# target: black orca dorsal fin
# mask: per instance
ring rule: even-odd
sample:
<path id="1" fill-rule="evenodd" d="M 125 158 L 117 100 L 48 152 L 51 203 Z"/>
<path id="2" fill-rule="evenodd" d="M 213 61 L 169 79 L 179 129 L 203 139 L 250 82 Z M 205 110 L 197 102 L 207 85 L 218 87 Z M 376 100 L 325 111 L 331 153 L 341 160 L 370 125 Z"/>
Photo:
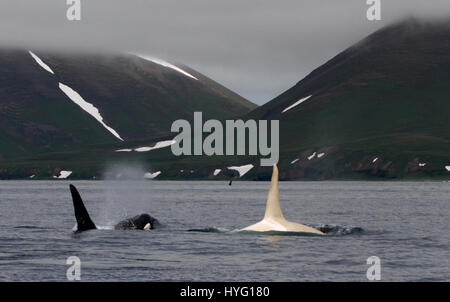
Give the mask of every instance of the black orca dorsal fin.
<path id="1" fill-rule="evenodd" d="M 97 229 L 95 225 L 91 219 L 84 205 L 80 195 L 76 188 L 71 183 L 70 188 L 70 189 L 73 201 L 74 210 L 77 223 L 77 231 L 84 231 L 93 229 Z"/>

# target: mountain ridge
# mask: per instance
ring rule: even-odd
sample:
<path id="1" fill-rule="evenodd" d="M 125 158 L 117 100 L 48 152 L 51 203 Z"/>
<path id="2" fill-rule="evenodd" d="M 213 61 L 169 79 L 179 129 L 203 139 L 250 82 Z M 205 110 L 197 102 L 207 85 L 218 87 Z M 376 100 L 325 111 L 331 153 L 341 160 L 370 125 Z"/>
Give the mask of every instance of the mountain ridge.
<path id="1" fill-rule="evenodd" d="M 426 178 L 435 175 L 446 176 L 445 163 L 450 160 L 448 155 L 450 139 L 450 119 L 447 113 L 450 108 L 450 58 L 450 24 L 448 20 L 437 22 L 421 22 L 409 19 L 381 29 L 340 53 L 313 71 L 295 85 L 271 101 L 247 114 L 246 118 L 280 119 L 280 148 L 284 156 L 291 159 L 304 158 L 293 165 L 286 158 L 284 168 L 290 179 L 351 177 L 408 177 L 416 174 Z M 319 160 L 305 160 L 305 151 L 308 156 L 322 149 L 335 150 Z M 366 165 L 364 157 L 373 158 L 382 156 L 386 158 L 384 164 Z M 429 162 L 412 173 L 407 167 L 420 160 Z M 311 95 L 309 99 L 283 113 L 284 110 L 299 100 Z"/>

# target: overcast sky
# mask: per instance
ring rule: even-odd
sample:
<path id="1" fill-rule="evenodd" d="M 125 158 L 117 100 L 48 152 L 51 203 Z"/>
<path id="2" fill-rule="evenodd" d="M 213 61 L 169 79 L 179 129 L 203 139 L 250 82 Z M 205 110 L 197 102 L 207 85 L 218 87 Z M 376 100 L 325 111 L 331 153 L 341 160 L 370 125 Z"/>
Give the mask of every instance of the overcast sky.
<path id="1" fill-rule="evenodd" d="M 450 17 L 450 0 L 382 0 L 382 21 L 369 22 L 366 18 L 367 0 L 157 0 L 81 0 L 82 10 L 82 20 L 69 22 L 66 17 L 67 0 L 0 0 L 0 42 L 2 47 L 19 46 L 33 49 L 48 48 L 78 49 L 87 48 L 135 52 L 154 56 L 173 62 L 180 62 L 193 68 L 258 104 L 263 104 L 292 86 L 314 69 L 341 51 L 377 29 L 397 20 L 412 15 L 423 17 Z"/>

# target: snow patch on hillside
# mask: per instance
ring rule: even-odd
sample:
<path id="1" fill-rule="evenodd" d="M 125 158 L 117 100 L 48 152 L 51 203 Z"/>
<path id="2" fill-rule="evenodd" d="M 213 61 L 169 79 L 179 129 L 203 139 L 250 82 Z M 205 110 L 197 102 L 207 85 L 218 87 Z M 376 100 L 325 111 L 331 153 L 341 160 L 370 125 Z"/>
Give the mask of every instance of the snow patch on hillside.
<path id="1" fill-rule="evenodd" d="M 99 122 L 111 133 L 120 140 L 123 141 L 123 140 L 117 132 L 112 128 L 107 125 L 103 122 L 103 118 L 97 108 L 91 104 L 85 101 L 78 93 L 68 86 L 61 83 L 59 83 L 59 88 L 75 103 L 85 111 L 92 116 Z"/>
<path id="2" fill-rule="evenodd" d="M 285 108 L 282 112 L 283 113 L 284 113 L 289 110 L 299 105 L 310 98 L 311 97 L 313 96 L 311 95 L 308 96 L 301 99 L 289 106 Z"/>
<path id="3" fill-rule="evenodd" d="M 115 152 L 131 152 L 134 150 L 132 149 L 118 149 L 120 150 L 115 150 Z"/>
<path id="4" fill-rule="evenodd" d="M 247 164 L 249 165 L 237 166 L 232 166 L 227 168 L 230 170 L 234 170 L 238 171 L 239 175 L 239 177 L 241 177 L 243 176 L 254 167 L 252 164 Z"/>
<path id="5" fill-rule="evenodd" d="M 145 173 L 144 176 L 145 179 L 153 179 L 157 177 L 157 176 L 161 174 L 161 171 L 158 171 L 153 173 L 149 172 Z"/>
<path id="6" fill-rule="evenodd" d="M 308 160 L 312 160 L 316 155 L 316 152 L 313 153 L 313 154 L 307 157 Z"/>
<path id="7" fill-rule="evenodd" d="M 221 169 L 215 169 L 215 171 L 213 173 L 214 176 L 217 176 L 221 171 Z"/>
<path id="8" fill-rule="evenodd" d="M 153 150 L 162 148 L 170 146 L 176 143 L 176 141 L 174 140 L 165 140 L 167 141 L 162 141 L 158 142 L 152 147 L 142 147 L 134 149 L 134 151 L 139 152 L 147 152 Z"/>
<path id="9" fill-rule="evenodd" d="M 197 78 L 187 72 L 176 66 L 168 62 L 157 58 L 146 56 L 140 55 L 136 55 L 139 57 L 145 60 L 147 60 L 165 67 L 170 68 L 184 75 L 193 79 L 198 80 Z"/>
<path id="10" fill-rule="evenodd" d="M 324 156 L 326 154 L 324 153 L 319 153 L 317 156 L 317 158 L 320 158 Z"/>
<path id="11" fill-rule="evenodd" d="M 62 170 L 64 171 L 60 171 L 60 175 L 58 176 L 53 176 L 53 178 L 61 179 L 65 179 L 69 177 L 72 173 L 72 171 L 66 171 Z"/>
<path id="12" fill-rule="evenodd" d="M 378 157 L 377 157 L 373 159 L 372 162 L 373 163 L 375 163 L 378 159 Z"/>
<path id="13" fill-rule="evenodd" d="M 49 72 L 49 73 L 54 74 L 53 70 L 46 64 L 35 54 L 33 52 L 29 51 L 29 53 L 36 62 L 37 63 L 44 69 Z"/>
<path id="14" fill-rule="evenodd" d="M 299 161 L 298 157 L 296 160 L 295 158 L 292 162 L 291 160 L 291 164 L 295 164 L 298 160 Z"/>
<path id="15" fill-rule="evenodd" d="M 445 169 L 448 171 L 450 171 L 450 165 L 446 166 L 445 165 Z"/>

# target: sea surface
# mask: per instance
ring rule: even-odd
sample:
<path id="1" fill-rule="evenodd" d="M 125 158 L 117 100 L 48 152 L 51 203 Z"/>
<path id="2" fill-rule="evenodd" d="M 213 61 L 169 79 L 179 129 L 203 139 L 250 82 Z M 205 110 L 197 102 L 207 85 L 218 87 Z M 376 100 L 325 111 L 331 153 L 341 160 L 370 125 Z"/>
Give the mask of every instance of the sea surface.
<path id="1" fill-rule="evenodd" d="M 381 281 L 450 281 L 450 182 L 280 182 L 280 200 L 284 215 L 288 220 L 316 227 L 328 232 L 326 236 L 305 236 L 301 234 L 247 234 L 236 231 L 263 218 L 269 182 L 234 182 L 231 187 L 224 181 L 192 181 L 186 182 L 153 181 L 0 181 L 0 281 L 67 281 L 68 257 L 75 256 L 80 259 L 81 281 L 367 281 L 368 258 L 373 255 L 380 259 Z M 68 183 L 73 183 L 79 190 L 92 219 L 102 229 L 78 233 L 72 232 L 76 223 Z M 122 231 L 110 229 L 118 220 L 145 212 L 149 213 L 162 223 L 162 228 L 149 231 Z"/>

